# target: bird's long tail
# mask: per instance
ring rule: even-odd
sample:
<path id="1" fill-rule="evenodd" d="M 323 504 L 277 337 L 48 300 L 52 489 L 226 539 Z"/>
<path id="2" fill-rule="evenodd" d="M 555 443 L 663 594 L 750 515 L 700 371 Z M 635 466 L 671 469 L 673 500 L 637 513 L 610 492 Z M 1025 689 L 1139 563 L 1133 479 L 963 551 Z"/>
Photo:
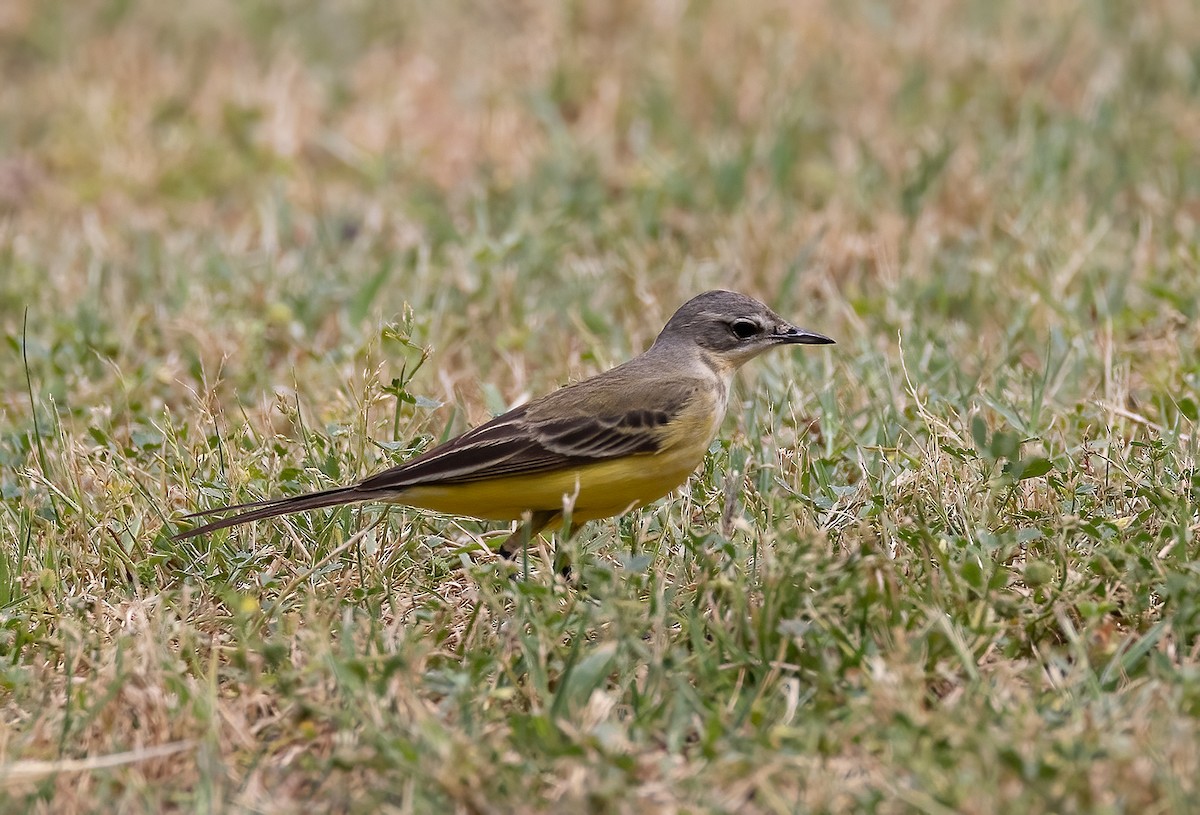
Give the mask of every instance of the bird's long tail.
<path id="1" fill-rule="evenodd" d="M 177 541 L 242 524 L 301 511 L 389 497 L 396 493 L 358 489 L 352 486 L 335 488 L 291 497 L 272 499 L 216 508 L 191 514 L 187 518 L 199 518 L 223 512 L 237 512 L 238 514 L 212 521 L 174 535 L 171 539 Z"/>

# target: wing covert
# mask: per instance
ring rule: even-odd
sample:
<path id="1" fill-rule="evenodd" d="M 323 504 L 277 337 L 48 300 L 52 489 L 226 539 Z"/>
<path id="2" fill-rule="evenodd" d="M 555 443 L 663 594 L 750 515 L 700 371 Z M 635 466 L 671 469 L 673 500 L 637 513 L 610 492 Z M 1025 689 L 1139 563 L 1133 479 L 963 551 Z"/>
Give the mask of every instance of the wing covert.
<path id="1" fill-rule="evenodd" d="M 527 406 L 521 406 L 410 460 L 364 480 L 355 489 L 365 491 L 396 489 L 433 483 L 450 484 L 472 482 L 507 476 L 532 474 L 634 454 L 656 452 L 662 447 L 662 429 L 670 420 L 670 413 L 658 410 L 637 410 L 610 416 L 573 416 L 538 420 L 528 417 Z"/>

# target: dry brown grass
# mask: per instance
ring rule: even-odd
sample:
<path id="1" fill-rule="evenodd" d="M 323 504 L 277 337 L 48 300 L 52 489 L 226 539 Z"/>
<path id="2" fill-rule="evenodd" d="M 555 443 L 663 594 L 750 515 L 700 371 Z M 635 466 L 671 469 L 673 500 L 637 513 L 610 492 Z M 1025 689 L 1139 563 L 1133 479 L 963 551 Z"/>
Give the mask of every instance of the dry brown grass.
<path id="1" fill-rule="evenodd" d="M 13 351 L 0 364 L 0 666 L 0 804 L 13 811 L 313 810 L 354 811 L 1187 811 L 1197 790 L 1196 412 L 1200 382 L 1200 170 L 1200 5 L 1182 0 L 1138 4 L 779 2 L 321 4 L 204 0 L 184 5 L 8 0 L 0 8 L 0 325 Z M 373 530 L 375 510 L 273 524 L 186 547 L 169 541 L 172 520 L 197 506 L 343 481 L 522 397 L 604 368 L 644 348 L 679 301 L 714 285 L 749 290 L 840 341 L 834 355 L 772 360 L 751 372 L 722 446 L 676 501 L 596 529 L 579 543 L 590 591 L 497 576 L 474 523 L 401 512 Z M 426 347 L 434 353 L 405 391 L 454 408 L 398 401 L 386 389 Z M 1051 469 L 1022 480 L 1010 468 L 1045 462 Z"/>

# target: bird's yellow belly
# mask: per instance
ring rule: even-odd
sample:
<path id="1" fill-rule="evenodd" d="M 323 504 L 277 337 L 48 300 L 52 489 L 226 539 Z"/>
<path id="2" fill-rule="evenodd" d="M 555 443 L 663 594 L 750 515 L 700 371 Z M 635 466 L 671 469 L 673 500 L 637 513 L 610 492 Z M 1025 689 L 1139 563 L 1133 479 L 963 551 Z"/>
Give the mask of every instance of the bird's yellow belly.
<path id="1" fill-rule="evenodd" d="M 528 511 L 559 510 L 567 503 L 573 503 L 572 520 L 581 522 L 617 515 L 660 498 L 684 482 L 701 461 L 708 446 L 704 445 L 601 462 L 563 471 L 498 478 L 463 484 L 418 486 L 407 489 L 395 498 L 396 502 L 446 513 L 492 520 L 516 520 Z"/>

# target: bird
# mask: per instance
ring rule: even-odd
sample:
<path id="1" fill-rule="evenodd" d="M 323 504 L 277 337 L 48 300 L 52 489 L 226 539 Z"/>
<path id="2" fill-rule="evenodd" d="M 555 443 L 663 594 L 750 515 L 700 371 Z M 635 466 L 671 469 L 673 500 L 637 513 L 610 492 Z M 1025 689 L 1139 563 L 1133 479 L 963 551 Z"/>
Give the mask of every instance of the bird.
<path id="1" fill-rule="evenodd" d="M 175 541 L 282 515 L 333 506 L 380 501 L 484 520 L 522 522 L 499 547 L 500 555 L 511 560 L 550 524 L 566 522 L 568 536 L 588 521 L 617 516 L 657 500 L 681 485 L 703 460 L 725 417 L 732 380 L 739 367 L 768 350 L 782 345 L 827 345 L 835 340 L 790 323 L 754 297 L 732 291 L 712 290 L 695 296 L 679 307 L 647 350 L 620 365 L 516 407 L 410 459 L 349 485 L 298 495 L 206 509 L 186 516 L 187 521 L 235 512 L 174 534 Z"/>

